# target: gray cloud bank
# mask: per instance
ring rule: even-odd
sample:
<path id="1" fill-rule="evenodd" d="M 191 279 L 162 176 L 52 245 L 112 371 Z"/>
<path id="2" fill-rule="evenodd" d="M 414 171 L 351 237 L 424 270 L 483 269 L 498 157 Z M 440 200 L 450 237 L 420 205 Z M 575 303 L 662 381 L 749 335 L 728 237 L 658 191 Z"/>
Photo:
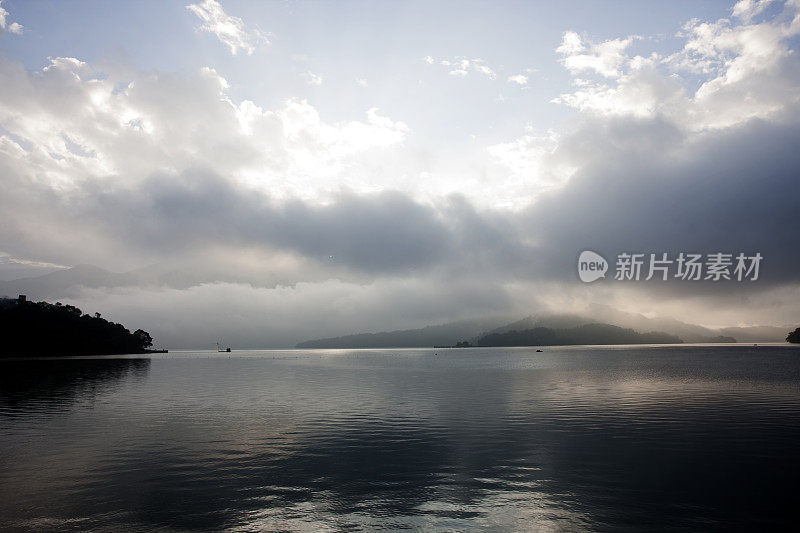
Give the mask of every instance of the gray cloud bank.
<path id="1" fill-rule="evenodd" d="M 60 196 L 17 183 L 22 193 L 5 195 L 0 202 L 11 220 L 26 221 L 6 227 L 5 241 L 22 244 L 13 253 L 35 255 L 39 242 L 55 249 L 62 238 L 84 242 L 57 259 L 74 263 L 112 251 L 130 257 L 164 261 L 185 256 L 197 262 L 206 251 L 213 260 L 215 251 L 270 250 L 292 258 L 296 281 L 315 280 L 321 265 L 334 276 L 352 280 L 369 280 L 389 276 L 432 275 L 565 283 L 575 281 L 574 262 L 580 250 L 593 249 L 612 257 L 618 252 L 760 252 L 765 258 L 761 278 L 753 288 L 799 282 L 799 251 L 792 245 L 798 224 L 800 123 L 771 124 L 756 120 L 733 130 L 711 133 L 692 143 L 677 136 L 662 121 L 622 119 L 589 125 L 562 143 L 562 151 L 574 148 L 604 154 L 580 170 L 563 188 L 540 197 L 529 208 L 515 212 L 479 209 L 459 195 L 446 198 L 434 206 L 391 191 L 370 195 L 343 194 L 327 205 L 298 200 L 276 201 L 265 194 L 239 187 L 219 175 L 192 169 L 177 175 L 155 175 L 130 188 L 83 188 L 78 196 Z M 47 227 L 69 229 L 78 233 L 69 237 L 55 231 L 30 241 L 26 238 L 32 219 Z M 691 284 L 674 282 L 670 288 L 703 285 L 703 290 L 731 291 L 732 284 Z M 4 183 L 15 182 L 13 173 Z"/>

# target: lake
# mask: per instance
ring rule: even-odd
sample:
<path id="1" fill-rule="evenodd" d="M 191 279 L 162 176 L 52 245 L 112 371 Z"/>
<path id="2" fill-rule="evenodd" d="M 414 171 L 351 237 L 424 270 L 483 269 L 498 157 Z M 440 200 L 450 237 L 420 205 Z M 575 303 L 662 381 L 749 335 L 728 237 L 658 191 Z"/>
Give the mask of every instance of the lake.
<path id="1" fill-rule="evenodd" d="M 180 352 L 146 358 L 98 358 L 0 362 L 0 530 L 233 530 L 237 531 L 520 530 L 766 529 L 796 527 L 800 460 L 800 352 L 796 346 L 592 347 L 522 348 L 383 350 Z"/>

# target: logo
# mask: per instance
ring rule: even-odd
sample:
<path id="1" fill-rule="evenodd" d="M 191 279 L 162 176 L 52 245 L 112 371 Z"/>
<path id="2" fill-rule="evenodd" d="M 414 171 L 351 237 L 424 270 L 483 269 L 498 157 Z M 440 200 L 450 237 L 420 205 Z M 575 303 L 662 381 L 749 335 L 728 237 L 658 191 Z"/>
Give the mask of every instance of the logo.
<path id="1" fill-rule="evenodd" d="M 727 281 L 757 281 L 760 275 L 761 263 L 764 258 L 759 252 L 749 255 L 743 252 L 687 253 L 640 253 L 622 252 L 617 255 L 613 279 L 619 281 L 649 281 L 653 279 L 663 281 L 673 280 L 692 281 L 710 281 L 714 282 Z M 580 253 L 578 261 L 578 274 L 582 282 L 589 283 L 604 277 L 610 266 L 603 256 L 588 250 Z"/>
<path id="2" fill-rule="evenodd" d="M 600 278 L 605 278 L 605 274 L 608 269 L 608 263 L 603 257 L 596 253 L 588 250 L 581 252 L 578 261 L 578 274 L 581 280 L 586 283 L 592 282 Z"/>

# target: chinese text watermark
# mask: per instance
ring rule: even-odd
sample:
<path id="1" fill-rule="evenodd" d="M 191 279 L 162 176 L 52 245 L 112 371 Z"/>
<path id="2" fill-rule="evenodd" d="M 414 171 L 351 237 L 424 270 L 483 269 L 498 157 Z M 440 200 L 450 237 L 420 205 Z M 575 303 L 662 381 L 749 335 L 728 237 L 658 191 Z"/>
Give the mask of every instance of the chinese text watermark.
<path id="1" fill-rule="evenodd" d="M 635 253 L 623 252 L 616 255 L 614 279 L 622 281 L 655 280 L 665 281 L 672 279 L 687 281 L 758 281 L 763 256 L 759 253 L 748 255 L 744 253 L 729 253 L 719 252 L 706 254 L 681 252 L 677 254 L 659 253 Z M 580 254 L 578 261 L 578 273 L 581 280 L 588 283 L 604 277 L 610 266 L 604 257 L 592 251 L 585 251 Z"/>

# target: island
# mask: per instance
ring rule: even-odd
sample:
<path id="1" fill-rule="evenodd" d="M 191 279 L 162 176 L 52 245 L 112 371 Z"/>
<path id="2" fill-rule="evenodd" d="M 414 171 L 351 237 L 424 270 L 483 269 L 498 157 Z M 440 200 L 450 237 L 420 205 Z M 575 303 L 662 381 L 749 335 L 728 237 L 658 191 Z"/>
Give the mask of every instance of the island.
<path id="1" fill-rule="evenodd" d="M 471 343 L 472 342 L 467 341 L 460 341 L 453 345 L 434 345 L 434 348 L 470 348 L 475 346 Z"/>
<path id="2" fill-rule="evenodd" d="M 103 319 L 99 312 L 93 315 L 85 314 L 77 306 L 28 301 L 23 294 L 17 298 L 0 298 L 0 357 L 55 356 L 141 354 L 167 351 L 151 349 L 154 341 L 148 332 L 138 329 L 132 333 L 122 325 Z"/>

